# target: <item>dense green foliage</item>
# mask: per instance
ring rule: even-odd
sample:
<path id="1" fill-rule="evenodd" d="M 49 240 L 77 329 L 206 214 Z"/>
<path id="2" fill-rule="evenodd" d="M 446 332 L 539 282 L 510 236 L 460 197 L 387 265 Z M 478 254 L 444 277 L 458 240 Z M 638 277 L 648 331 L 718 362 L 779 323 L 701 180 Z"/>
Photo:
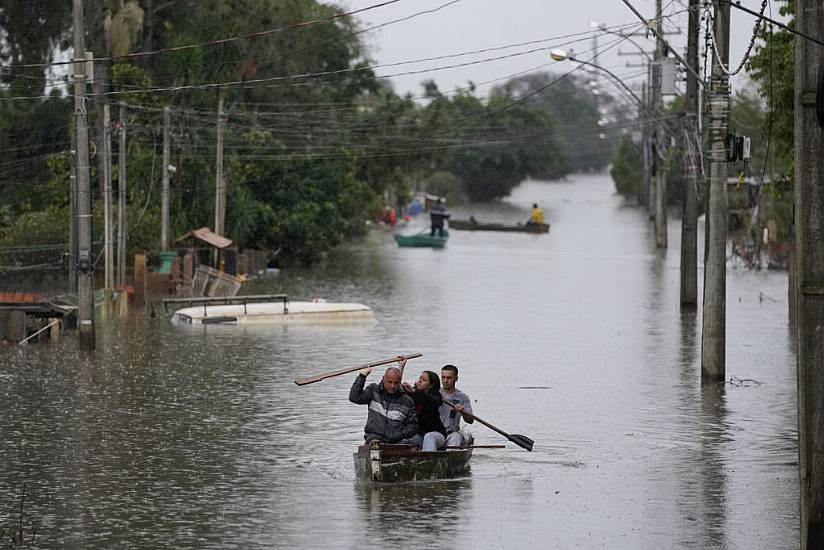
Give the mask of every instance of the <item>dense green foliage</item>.
<path id="1" fill-rule="evenodd" d="M 127 224 L 130 251 L 157 249 L 159 242 L 162 107 L 171 108 L 171 236 L 180 235 L 195 227 L 212 226 L 214 217 L 217 97 L 225 97 L 224 176 L 227 189 L 226 234 L 241 247 L 279 250 L 279 262 L 312 262 L 333 245 L 361 232 L 387 199 L 400 208 L 418 188 L 482 201 L 504 197 L 525 178 L 554 179 L 570 171 L 603 167 L 599 104 L 581 81 L 540 74 L 513 80 L 482 99 L 472 89 L 443 94 L 432 81 L 424 85 L 424 98 L 400 97 L 373 73 L 356 19 L 335 17 L 340 7 L 312 0 L 183 0 L 178 2 L 86 0 L 86 46 L 99 58 L 88 104 L 94 156 L 91 163 L 95 218 L 94 240 L 100 236 L 101 151 L 104 135 L 113 137 L 113 157 L 117 159 L 117 102 L 127 104 Z M 0 59 L 6 64 L 37 64 L 2 75 L 0 94 L 0 148 L 4 153 L 0 191 L 5 199 L 0 213 L 0 246 L 67 243 L 72 102 L 62 87 L 48 85 L 61 68 L 39 66 L 70 55 L 70 1 L 39 0 L 0 8 Z M 112 103 L 112 128 L 102 128 L 102 108 Z M 233 39 L 254 31 L 283 29 L 253 38 Z M 106 59 L 126 52 L 149 53 L 138 57 Z M 204 44 L 217 39 L 229 39 L 218 45 Z M 112 172 L 116 188 L 118 166 Z"/>
<path id="2" fill-rule="evenodd" d="M 643 153 L 640 145 L 635 143 L 631 138 L 625 137 L 621 141 L 619 146 L 613 157 L 612 163 L 610 169 L 610 174 L 615 183 L 617 192 L 626 197 L 637 197 L 641 194 L 643 186 Z"/>
<path id="3" fill-rule="evenodd" d="M 770 174 L 780 179 L 791 177 L 793 172 L 794 122 L 794 39 L 791 33 L 782 29 L 765 27 L 761 31 L 754 52 L 749 59 L 746 67 L 750 78 L 755 82 L 762 96 L 766 100 L 769 116 L 765 117 L 761 125 L 761 140 L 770 140 L 770 144 L 773 167 Z M 781 0 L 784 2 L 779 11 L 783 16 L 793 16 L 795 8 L 794 0 Z M 794 27 L 793 23 L 790 19 L 787 26 Z"/>

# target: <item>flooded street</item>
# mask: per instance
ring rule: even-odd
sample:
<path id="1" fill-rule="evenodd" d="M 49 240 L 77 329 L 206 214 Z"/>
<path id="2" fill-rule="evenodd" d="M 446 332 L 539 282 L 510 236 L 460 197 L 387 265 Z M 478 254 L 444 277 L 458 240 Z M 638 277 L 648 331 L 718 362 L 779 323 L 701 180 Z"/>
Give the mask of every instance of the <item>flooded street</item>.
<path id="1" fill-rule="evenodd" d="M 453 231 L 445 250 L 398 248 L 390 235 L 375 230 L 362 241 L 336 250 L 322 265 L 249 282 L 245 294 L 286 292 L 293 298 L 365 303 L 375 310 L 376 325 L 172 328 L 167 317 L 138 314 L 98 329 L 98 349 L 92 356 L 79 354 L 74 337 L 57 345 L 0 346 L 0 530 L 17 524 L 20 490 L 26 485 L 25 525 L 37 529 L 33 548 L 346 548 L 412 546 L 430 548 L 798 549 L 798 487 L 795 360 L 787 318 L 787 273 L 749 272 L 730 262 L 727 281 L 727 376 L 758 382 L 700 385 L 701 316 L 679 310 L 680 220 L 670 220 L 668 251 L 657 251 L 652 226 L 642 209 L 625 205 L 607 175 L 575 176 L 562 183 L 525 182 L 504 203 L 452 209 L 453 217 L 505 222 L 526 221 L 532 202 L 539 202 L 552 226 L 549 235 Z M 458 387 L 470 395 L 477 415 L 501 428 L 536 440 L 533 454 L 509 443 L 505 449 L 477 449 L 468 477 L 447 481 L 375 486 L 355 481 L 352 454 L 361 439 L 367 410 L 346 400 L 355 374 L 297 388 L 294 379 L 414 351 L 425 355 L 408 363 L 406 381 L 451 362 L 460 368 Z M 472 429 L 478 445 L 508 442 L 476 422 Z"/>

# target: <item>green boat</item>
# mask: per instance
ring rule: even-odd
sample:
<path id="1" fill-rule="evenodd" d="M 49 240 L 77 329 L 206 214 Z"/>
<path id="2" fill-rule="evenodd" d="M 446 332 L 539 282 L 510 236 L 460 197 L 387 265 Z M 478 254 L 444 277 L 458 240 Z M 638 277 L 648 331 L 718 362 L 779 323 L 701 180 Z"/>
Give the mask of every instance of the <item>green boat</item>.
<path id="1" fill-rule="evenodd" d="M 449 478 L 459 476 L 468 472 L 470 468 L 469 464 L 473 449 L 471 438 L 466 447 L 430 452 L 424 452 L 410 445 L 374 443 L 360 446 L 354 456 L 354 464 L 357 477 L 362 481 L 383 482 L 403 482 Z"/>
<path id="2" fill-rule="evenodd" d="M 447 230 L 444 230 L 444 236 L 436 235 L 431 237 L 429 229 L 416 234 L 410 235 L 394 234 L 394 239 L 400 247 L 421 247 L 442 248 L 446 245 L 449 235 Z"/>

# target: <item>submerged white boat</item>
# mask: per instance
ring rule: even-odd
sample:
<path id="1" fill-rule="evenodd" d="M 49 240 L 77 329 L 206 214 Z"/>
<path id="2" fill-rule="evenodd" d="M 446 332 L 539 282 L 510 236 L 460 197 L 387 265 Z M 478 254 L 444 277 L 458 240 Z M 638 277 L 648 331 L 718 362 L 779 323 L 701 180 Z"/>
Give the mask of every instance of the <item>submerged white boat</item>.
<path id="1" fill-rule="evenodd" d="M 272 323 L 294 323 L 315 322 L 338 323 L 375 322 L 374 312 L 367 306 L 357 303 L 335 303 L 322 300 L 304 301 L 290 301 L 286 299 L 279 301 L 261 302 L 247 301 L 240 297 L 236 297 L 237 302 L 243 300 L 243 303 L 233 303 L 217 305 L 211 305 L 207 302 L 197 305 L 176 310 L 170 319 L 173 325 L 243 324 Z"/>

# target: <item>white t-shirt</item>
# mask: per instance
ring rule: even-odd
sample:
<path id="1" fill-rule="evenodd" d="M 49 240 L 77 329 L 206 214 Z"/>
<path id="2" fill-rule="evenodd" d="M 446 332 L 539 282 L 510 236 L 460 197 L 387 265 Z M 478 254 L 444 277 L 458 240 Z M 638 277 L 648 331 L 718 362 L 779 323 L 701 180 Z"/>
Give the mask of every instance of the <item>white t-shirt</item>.
<path id="1" fill-rule="evenodd" d="M 461 415 L 456 411 L 444 403 L 439 409 L 440 418 L 448 434 L 458 431 L 460 426 Z M 471 400 L 466 394 L 457 389 L 451 394 L 447 394 L 442 387 L 440 393 L 444 399 L 463 406 L 465 411 L 472 414 Z"/>

